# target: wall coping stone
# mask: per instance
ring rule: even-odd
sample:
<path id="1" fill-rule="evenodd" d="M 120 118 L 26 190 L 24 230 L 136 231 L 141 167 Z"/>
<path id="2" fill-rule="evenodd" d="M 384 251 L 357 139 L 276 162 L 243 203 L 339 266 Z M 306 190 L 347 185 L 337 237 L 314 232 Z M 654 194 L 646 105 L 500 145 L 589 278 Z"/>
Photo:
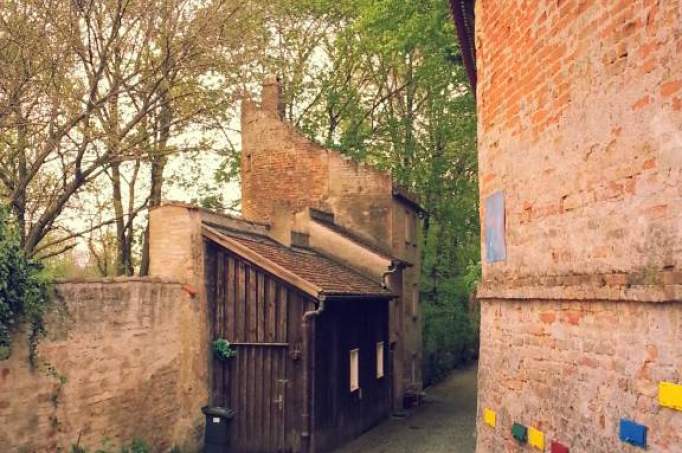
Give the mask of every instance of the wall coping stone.
<path id="1" fill-rule="evenodd" d="M 252 220 L 245 219 L 241 214 L 236 214 L 220 212 L 199 206 L 189 203 L 171 200 L 163 200 L 160 205 L 150 208 L 149 211 L 159 209 L 165 207 L 179 207 L 191 210 L 195 210 L 204 213 L 221 217 L 228 219 L 247 223 L 267 228 L 271 227 L 269 223 L 259 222 Z"/>
<path id="2" fill-rule="evenodd" d="M 177 280 L 157 277 L 122 276 L 124 277 L 79 277 L 64 279 L 55 279 L 54 284 L 58 286 L 60 285 L 75 284 L 116 284 L 137 283 L 160 284 L 176 285 L 181 286 L 184 284 Z"/>
<path id="3" fill-rule="evenodd" d="M 654 303 L 682 302 L 682 284 L 642 285 L 591 286 L 585 285 L 553 286 L 530 285 L 524 286 L 490 285 L 485 283 L 479 285 L 476 297 L 480 300 L 492 299 L 523 300 L 540 300 L 615 301 L 650 302 Z"/>

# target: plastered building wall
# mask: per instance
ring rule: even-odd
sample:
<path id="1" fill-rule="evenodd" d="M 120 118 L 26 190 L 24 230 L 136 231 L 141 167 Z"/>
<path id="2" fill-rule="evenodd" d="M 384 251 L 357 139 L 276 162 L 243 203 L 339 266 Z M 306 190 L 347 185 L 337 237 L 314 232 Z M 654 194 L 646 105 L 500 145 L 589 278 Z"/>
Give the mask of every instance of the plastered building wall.
<path id="1" fill-rule="evenodd" d="M 501 222 L 505 256 L 497 260 L 485 259 L 491 231 L 482 228 L 483 280 L 479 290 L 482 313 L 477 432 L 478 452 L 523 451 L 527 448 L 511 438 L 511 423 L 516 422 L 541 430 L 549 440 L 559 440 L 573 452 L 642 451 L 619 440 L 619 421 L 624 417 L 646 426 L 650 451 L 676 451 L 682 443 L 682 413 L 657 404 L 657 386 L 660 381 L 682 383 L 682 363 L 679 353 L 682 336 L 682 40 L 682 3 L 676 1 L 591 2 L 574 0 L 536 2 L 479 0 L 476 4 L 477 91 L 481 224 L 486 225 L 486 200 L 500 192 L 504 201 Z M 495 410 L 498 416 L 496 428 L 482 422 L 483 409 Z"/>

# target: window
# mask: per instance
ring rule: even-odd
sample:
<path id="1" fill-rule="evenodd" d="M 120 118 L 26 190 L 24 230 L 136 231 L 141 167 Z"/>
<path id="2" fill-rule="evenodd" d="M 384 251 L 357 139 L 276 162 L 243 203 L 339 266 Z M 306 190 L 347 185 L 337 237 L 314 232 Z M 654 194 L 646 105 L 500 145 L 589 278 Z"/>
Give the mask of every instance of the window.
<path id="1" fill-rule="evenodd" d="M 411 314 L 414 320 L 418 319 L 419 313 L 419 288 L 415 285 L 412 290 L 411 310 Z"/>
<path id="2" fill-rule="evenodd" d="M 246 156 L 245 163 L 245 169 L 246 171 L 250 171 L 251 170 L 252 158 L 251 154 L 247 154 Z"/>
<path id="3" fill-rule="evenodd" d="M 376 349 L 376 376 L 378 380 L 384 377 L 384 342 L 377 342 Z"/>
<path id="4" fill-rule="evenodd" d="M 354 349 L 350 351 L 350 391 L 353 392 L 359 389 L 359 349 Z"/>
<path id="5" fill-rule="evenodd" d="M 404 223 L 405 227 L 405 243 L 409 244 L 413 243 L 414 239 L 413 234 L 414 234 L 412 217 L 409 211 L 406 210 L 405 213 Z"/>

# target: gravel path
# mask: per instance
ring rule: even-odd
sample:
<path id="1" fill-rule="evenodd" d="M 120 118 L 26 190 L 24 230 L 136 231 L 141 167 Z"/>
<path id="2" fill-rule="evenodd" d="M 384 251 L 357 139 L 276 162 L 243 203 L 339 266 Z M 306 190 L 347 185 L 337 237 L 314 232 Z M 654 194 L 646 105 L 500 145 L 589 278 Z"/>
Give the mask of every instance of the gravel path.
<path id="1" fill-rule="evenodd" d="M 476 379 L 476 364 L 465 368 L 456 370 L 444 381 L 428 389 L 425 403 L 406 418 L 391 418 L 335 452 L 336 453 L 473 453 L 475 449 Z"/>

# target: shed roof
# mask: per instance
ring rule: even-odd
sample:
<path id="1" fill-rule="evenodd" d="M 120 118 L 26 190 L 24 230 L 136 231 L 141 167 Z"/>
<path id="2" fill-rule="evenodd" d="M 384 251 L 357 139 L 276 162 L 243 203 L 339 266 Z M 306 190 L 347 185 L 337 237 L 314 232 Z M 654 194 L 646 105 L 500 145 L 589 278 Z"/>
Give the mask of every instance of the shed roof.
<path id="1" fill-rule="evenodd" d="M 475 39 L 475 0 L 449 0 L 451 10 L 456 27 L 462 57 L 472 89 L 475 95 L 476 91 L 477 77 Z"/>
<path id="2" fill-rule="evenodd" d="M 294 247 L 286 247 L 265 236 L 252 235 L 215 228 L 203 225 L 204 236 L 249 261 L 314 297 L 327 296 L 358 296 L 390 298 L 394 295 L 378 282 L 354 270 L 334 261 L 311 250 Z"/>

